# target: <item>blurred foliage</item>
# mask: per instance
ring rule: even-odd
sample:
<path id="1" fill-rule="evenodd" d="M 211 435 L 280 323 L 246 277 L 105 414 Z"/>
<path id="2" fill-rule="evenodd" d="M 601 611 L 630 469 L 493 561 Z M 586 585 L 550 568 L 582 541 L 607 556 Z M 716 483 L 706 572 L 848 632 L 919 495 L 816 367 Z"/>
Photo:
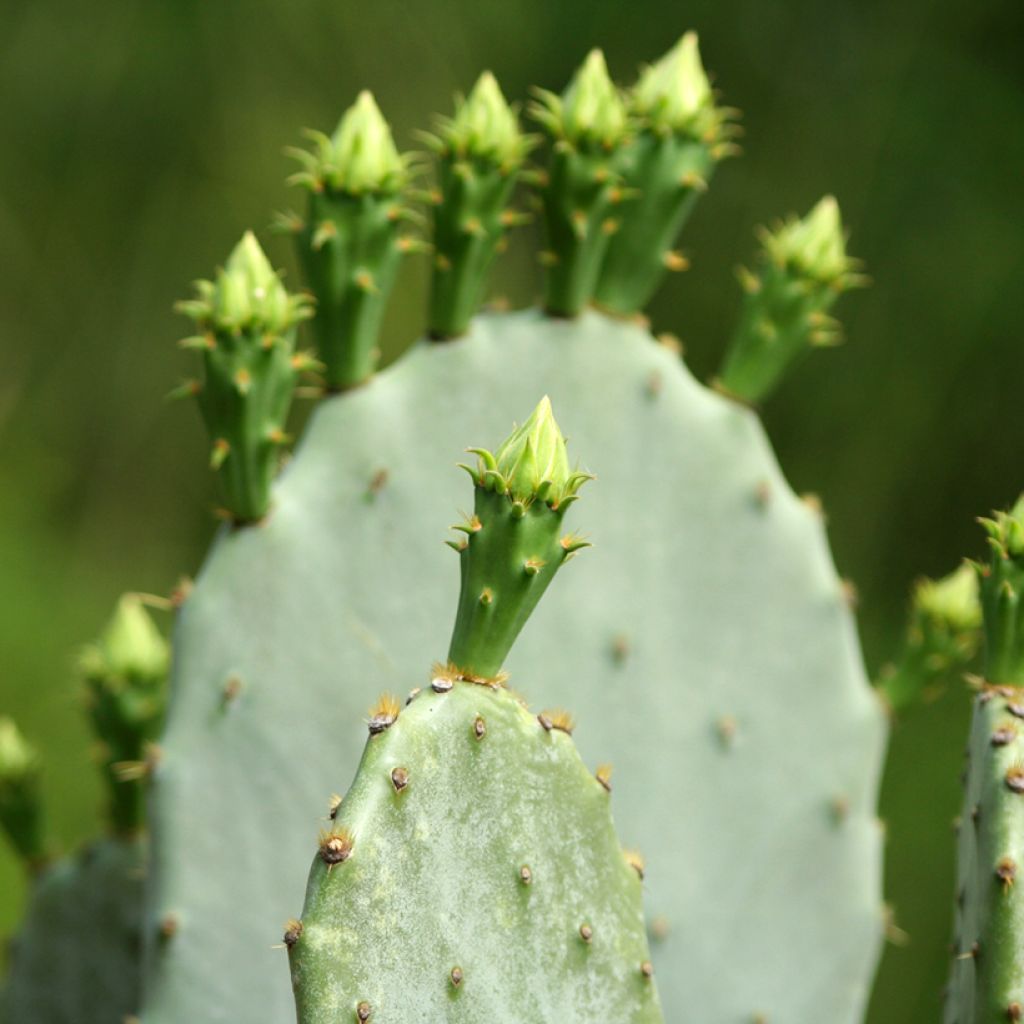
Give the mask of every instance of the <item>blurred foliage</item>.
<path id="1" fill-rule="evenodd" d="M 651 308 L 654 327 L 678 332 L 698 375 L 712 374 L 739 304 L 732 269 L 753 252 L 753 226 L 790 211 L 804 213 L 823 192 L 835 191 L 853 231 L 849 251 L 865 260 L 875 286 L 840 301 L 850 343 L 801 365 L 766 410 L 766 422 L 793 485 L 823 496 L 838 566 L 859 585 L 863 639 L 873 670 L 895 646 L 910 582 L 918 573 L 942 574 L 982 545 L 974 516 L 1010 502 L 1023 485 L 1017 393 L 1024 374 L 1024 194 L 1020 177 L 1024 159 L 1024 7 L 1012 0 L 775 0 L 695 0 L 684 9 L 661 0 L 520 0 L 506 5 L 382 0 L 373 5 L 271 0 L 105 0 L 101 5 L 47 0 L 6 10 L 0 49 L 0 266 L 0 711 L 13 713 L 45 754 L 52 829 L 65 845 L 87 834 L 100 799 L 70 666 L 78 644 L 97 632 L 122 588 L 167 592 L 180 573 L 196 571 L 212 529 L 214 491 L 196 409 L 162 399 L 191 366 L 172 344 L 187 328 L 170 310 L 195 276 L 208 275 L 247 226 L 257 228 L 276 262 L 295 276 L 288 244 L 267 234 L 271 211 L 298 202 L 282 184 L 291 167 L 281 151 L 307 126 L 329 129 L 360 87 L 373 89 L 403 144 L 488 66 L 510 96 L 524 97 L 533 82 L 559 90 L 588 47 L 601 44 L 621 81 L 692 27 L 728 102 L 744 109 L 745 156 L 722 167 L 684 240 L 695 268 L 666 286 Z M 967 701 L 951 691 L 896 729 L 883 803 L 889 827 L 888 889 L 909 944 L 888 950 L 871 1019 L 877 1022 L 935 1018 L 945 969 L 952 891 L 950 820 L 955 813 Z M 406 267 L 387 328 L 392 357 L 423 325 L 425 264 Z M 523 231 L 504 261 L 504 292 L 518 304 L 538 291 L 531 238 Z M 21 899 L 15 866 L 5 850 L 0 855 L 0 931 L 11 926 Z"/>

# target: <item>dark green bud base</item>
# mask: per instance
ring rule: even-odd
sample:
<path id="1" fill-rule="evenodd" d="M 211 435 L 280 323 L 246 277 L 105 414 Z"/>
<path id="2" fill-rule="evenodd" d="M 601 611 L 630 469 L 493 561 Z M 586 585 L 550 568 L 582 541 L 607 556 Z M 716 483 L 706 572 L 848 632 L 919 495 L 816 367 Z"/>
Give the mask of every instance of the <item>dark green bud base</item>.
<path id="1" fill-rule="evenodd" d="M 547 269 L 545 308 L 550 315 L 569 317 L 577 316 L 593 297 L 610 237 L 618 228 L 617 207 L 625 198 L 619 175 L 615 168 L 614 152 L 597 142 L 577 147 L 565 140 L 554 143 L 549 170 L 541 187 L 547 250 L 541 254 Z"/>
<path id="2" fill-rule="evenodd" d="M 760 277 L 741 271 L 741 279 L 746 292 L 738 325 L 732 340 L 724 366 L 716 385 L 724 393 L 746 403 L 755 404 L 771 391 L 798 357 L 810 351 L 812 347 L 837 343 L 836 322 L 826 314 L 841 292 L 842 288 L 810 279 L 793 268 L 766 261 Z"/>
<path id="3" fill-rule="evenodd" d="M 560 566 L 587 542 L 571 535 L 563 535 L 562 522 L 566 505 L 554 510 L 541 499 L 526 504 L 481 484 L 476 485 L 474 517 L 453 528 L 466 534 L 463 540 L 448 542 L 460 553 L 461 589 L 455 626 L 448 655 L 450 663 L 468 678 L 496 678 L 513 643 Z"/>
<path id="4" fill-rule="evenodd" d="M 503 241 L 506 228 L 520 217 L 507 207 L 518 176 L 518 166 L 509 169 L 482 157 L 455 158 L 449 155 L 438 160 L 438 191 L 434 197 L 434 266 L 429 315 L 429 335 L 440 340 L 464 334 L 483 301 L 488 271 Z"/>
<path id="5" fill-rule="evenodd" d="M 308 222 L 297 231 L 297 245 L 307 283 L 318 299 L 312 324 L 328 390 L 346 390 L 367 381 L 378 365 L 380 325 L 403 253 L 413 244 L 401 236 L 406 214 L 396 193 L 352 193 L 326 189 L 310 192 Z"/>
<path id="6" fill-rule="evenodd" d="M 259 521 L 269 509 L 271 484 L 283 445 L 287 442 L 285 427 L 300 367 L 294 353 L 294 330 L 272 337 L 260 331 L 247 328 L 234 334 L 219 330 L 203 353 L 205 379 L 196 397 L 213 441 L 211 464 L 218 471 L 229 510 L 237 523 Z"/>
<path id="7" fill-rule="evenodd" d="M 646 130 L 620 147 L 618 167 L 626 187 L 636 198 L 629 200 L 628 215 L 610 239 L 594 298 L 598 306 L 619 315 L 632 315 L 642 310 L 657 289 L 667 271 L 687 269 L 687 260 L 672 249 L 698 198 L 707 188 L 715 163 L 710 146 L 703 142 L 669 132 Z"/>

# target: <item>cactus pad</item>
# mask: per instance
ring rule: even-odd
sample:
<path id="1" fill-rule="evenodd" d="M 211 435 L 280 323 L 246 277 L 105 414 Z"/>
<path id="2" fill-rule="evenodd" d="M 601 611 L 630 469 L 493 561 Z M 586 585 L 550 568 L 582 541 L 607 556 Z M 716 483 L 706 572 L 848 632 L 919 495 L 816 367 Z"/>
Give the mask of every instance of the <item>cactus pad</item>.
<path id="1" fill-rule="evenodd" d="M 371 734 L 355 781 L 324 834 L 311 871 L 302 921 L 286 932 L 300 1024 L 333 1024 L 365 1017 L 377 1024 L 405 1024 L 414 1020 L 518 1022 L 522 1021 L 635 1024 L 661 1022 L 643 920 L 640 877 L 620 848 L 611 820 L 609 792 L 582 763 L 569 735 L 543 715 L 533 716 L 507 689 L 439 677 L 401 712 L 371 718 Z"/>
<path id="2" fill-rule="evenodd" d="M 156 881 L 150 910 L 151 968 L 145 1024 L 288 1018 L 292 1000 L 279 952 L 280 922 L 296 912 L 325 785 L 356 768 L 366 707 L 381 687 L 404 690 L 447 632 L 460 574 L 437 532 L 452 520 L 455 464 L 466 439 L 487 441 L 548 392 L 566 433 L 601 481 L 586 497 L 586 529 L 594 544 L 585 574 L 570 564 L 559 587 L 545 597 L 542 621 L 527 624 L 508 664 L 513 684 L 536 686 L 535 699 L 579 712 L 581 752 L 588 762 L 613 761 L 618 833 L 647 856 L 646 893 L 662 1002 L 671 1019 L 687 1015 L 707 1024 L 754 1020 L 854 1023 L 864 1007 L 882 934 L 881 835 L 873 813 L 885 732 L 885 715 L 864 677 L 853 622 L 829 555 L 820 514 L 787 487 L 754 413 L 697 384 L 673 353 L 640 328 L 590 313 L 568 322 L 530 312 L 478 317 L 462 340 L 421 344 L 359 390 L 325 401 L 273 495 L 272 512 L 260 525 L 223 532 L 181 613 L 176 636 L 174 697 L 154 783 Z M 157 923 L 170 913 L 181 923 L 175 938 L 159 943 Z"/>
<path id="3" fill-rule="evenodd" d="M 144 876 L 144 847 L 140 839 L 98 841 L 72 857 L 59 860 L 34 879 L 26 918 L 10 949 L 10 974 L 0 995 L 0 1020 L 5 1024 L 120 1024 L 138 1009 L 141 983 L 142 922 L 141 917 Z"/>

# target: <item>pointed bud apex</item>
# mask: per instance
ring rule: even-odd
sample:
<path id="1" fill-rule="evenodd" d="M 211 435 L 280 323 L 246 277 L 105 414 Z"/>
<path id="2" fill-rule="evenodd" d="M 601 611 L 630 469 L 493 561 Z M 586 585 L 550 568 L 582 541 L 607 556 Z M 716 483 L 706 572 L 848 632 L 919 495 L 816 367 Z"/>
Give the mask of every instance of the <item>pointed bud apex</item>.
<path id="1" fill-rule="evenodd" d="M 41 812 L 40 791 L 41 761 L 36 751 L 25 739 L 12 719 L 0 716 L 0 824 L 21 857 L 31 864 L 39 863 L 44 855 L 41 831 Z"/>
<path id="2" fill-rule="evenodd" d="M 277 333 L 286 330 L 296 322 L 309 316 L 311 311 L 306 301 L 288 294 L 252 232 L 246 232 L 231 254 L 224 268 L 220 269 L 214 282 L 202 281 L 195 284 L 200 298 L 179 303 L 178 310 L 196 320 L 201 327 L 234 333 L 243 330 Z"/>
<path id="3" fill-rule="evenodd" d="M 37 776 L 40 770 L 40 759 L 37 752 L 24 737 L 13 720 L 6 716 L 0 718 L 0 787 L 19 784 L 25 780 Z"/>
<path id="4" fill-rule="evenodd" d="M 618 90 L 610 78 L 602 50 L 594 49 L 589 54 L 560 98 L 543 93 L 543 103 L 546 108 L 547 117 L 542 110 L 538 119 L 557 135 L 574 144 L 598 143 L 609 147 L 620 141 L 626 132 L 627 118 L 625 107 Z"/>
<path id="5" fill-rule="evenodd" d="M 565 441 L 555 420 L 549 398 L 544 396 L 526 423 L 515 429 L 499 448 L 495 456 L 497 471 L 506 482 L 508 490 L 512 497 L 525 503 L 540 497 L 554 504 L 569 493 L 568 486 L 571 475 Z"/>
<path id="6" fill-rule="evenodd" d="M 724 120 L 722 112 L 716 109 L 710 83 L 701 61 L 696 32 L 686 33 L 674 47 L 657 62 L 644 69 L 630 97 L 630 109 L 654 128 L 684 134 L 699 140 L 714 141 Z"/>
<path id="7" fill-rule="evenodd" d="M 833 196 L 824 196 L 804 218 L 790 220 L 775 232 L 767 233 L 764 240 L 769 257 L 781 265 L 790 265 L 815 280 L 847 288 L 851 283 L 851 262 L 845 251 L 845 241 L 838 204 Z"/>
<path id="8" fill-rule="evenodd" d="M 915 587 L 913 598 L 914 609 L 937 625 L 942 624 L 952 631 L 976 630 L 981 624 L 981 608 L 979 603 L 977 574 L 971 566 L 965 563 L 952 573 L 940 580 L 922 579 Z"/>
<path id="9" fill-rule="evenodd" d="M 371 93 L 365 89 L 342 117 L 331 138 L 315 134 L 318 151 L 309 165 L 313 179 L 334 190 L 352 193 L 378 192 L 397 193 L 408 183 L 408 159 L 398 152 L 389 127 Z"/>
<path id="10" fill-rule="evenodd" d="M 161 679 L 166 675 L 169 662 L 168 646 L 137 594 L 129 593 L 121 596 L 114 614 L 104 632 L 96 643 L 87 647 L 81 655 L 82 672 L 91 679 L 104 680 L 123 679 Z"/>
<path id="11" fill-rule="evenodd" d="M 481 158 L 510 169 L 520 165 L 530 147 L 530 139 L 520 131 L 516 115 L 506 100 L 495 77 L 488 70 L 480 75 L 467 99 L 457 101 L 454 118 L 441 122 L 439 134 L 443 146 L 457 157 L 474 157 Z"/>

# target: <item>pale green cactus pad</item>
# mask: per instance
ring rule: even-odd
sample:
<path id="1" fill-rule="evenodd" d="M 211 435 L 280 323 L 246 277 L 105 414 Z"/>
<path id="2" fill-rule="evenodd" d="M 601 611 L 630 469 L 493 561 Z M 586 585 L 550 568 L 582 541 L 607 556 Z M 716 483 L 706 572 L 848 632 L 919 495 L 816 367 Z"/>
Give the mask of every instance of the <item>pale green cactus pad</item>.
<path id="1" fill-rule="evenodd" d="M 356 779 L 321 838 L 310 874 L 302 920 L 286 929 L 299 1024 L 325 1024 L 364 1019 L 380 1024 L 404 1024 L 414 1021 L 609 1024 L 662 1024 L 643 918 L 640 873 L 620 847 L 611 821 L 609 790 L 581 761 L 563 719 L 532 714 L 504 687 L 461 681 L 442 674 L 399 713 L 398 705 L 382 700 Z"/>
<path id="2" fill-rule="evenodd" d="M 155 783 L 156 884 L 152 889 L 147 1024 L 290 1019 L 292 999 L 280 935 L 284 920 L 299 913 L 311 849 L 329 793 L 350 779 L 364 744 L 366 710 L 380 689 L 404 690 L 424 676 L 424 659 L 441 658 L 459 585 L 457 559 L 439 540 L 439 530 L 457 519 L 461 452 L 467 441 L 488 445 L 548 393 L 574 452 L 584 453 L 600 484 L 586 489 L 587 572 L 571 564 L 544 600 L 543 616 L 525 628 L 507 667 L 538 705 L 564 704 L 578 714 L 580 751 L 590 766 L 613 761 L 616 823 L 623 842 L 644 851 L 655 970 L 667 1018 L 713 1024 L 860 1020 L 882 937 L 881 836 L 874 809 L 886 729 L 880 703 L 866 682 L 851 615 L 828 551 L 820 513 L 790 492 L 754 413 L 696 383 L 673 352 L 639 328 L 589 313 L 572 322 L 530 312 L 480 317 L 460 341 L 420 344 L 365 386 L 323 403 L 273 495 L 272 512 L 261 524 L 223 532 L 178 620 L 172 705 Z M 175 937 L 159 943 L 158 924 L 170 915 L 179 923 Z"/>
<path id="3" fill-rule="evenodd" d="M 120 1024 L 137 1011 L 140 997 L 140 969 L 142 938 L 142 894 L 144 882 L 144 842 L 140 839 L 106 839 L 92 844 L 74 856 L 57 861 L 34 880 L 25 920 L 10 947 L 10 972 L 0 996 L 0 1020 L 5 1024 Z"/>

